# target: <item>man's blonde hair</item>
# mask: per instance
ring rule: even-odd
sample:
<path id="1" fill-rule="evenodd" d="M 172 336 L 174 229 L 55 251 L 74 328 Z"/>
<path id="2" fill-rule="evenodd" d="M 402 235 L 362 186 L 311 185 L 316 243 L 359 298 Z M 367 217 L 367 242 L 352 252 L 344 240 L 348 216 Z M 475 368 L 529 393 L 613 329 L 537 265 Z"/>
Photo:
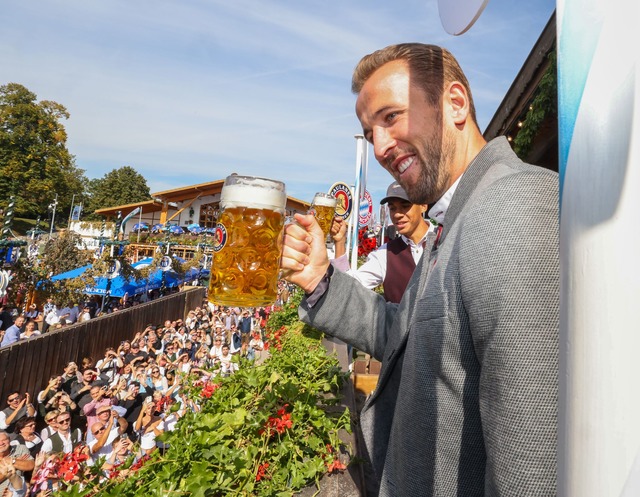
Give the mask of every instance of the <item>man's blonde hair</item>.
<path id="1" fill-rule="evenodd" d="M 365 83 L 375 71 L 387 63 L 397 60 L 406 60 L 409 66 L 412 83 L 423 90 L 427 96 L 428 102 L 435 106 L 439 105 L 445 86 L 454 81 L 460 82 L 467 91 L 471 119 L 477 125 L 476 112 L 470 87 L 468 81 L 455 57 L 446 49 L 438 46 L 418 43 L 406 43 L 389 46 L 376 51 L 362 58 L 356 67 L 352 79 L 352 93 L 359 94 Z"/>

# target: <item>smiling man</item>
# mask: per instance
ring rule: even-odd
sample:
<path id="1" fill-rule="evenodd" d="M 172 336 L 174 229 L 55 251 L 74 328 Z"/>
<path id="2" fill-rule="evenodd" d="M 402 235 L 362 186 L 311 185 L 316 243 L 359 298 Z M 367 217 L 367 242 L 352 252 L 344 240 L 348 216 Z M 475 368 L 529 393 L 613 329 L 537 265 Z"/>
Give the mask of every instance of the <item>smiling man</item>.
<path id="1" fill-rule="evenodd" d="M 383 284 L 383 295 L 388 302 L 399 303 L 426 245 L 428 233 L 431 225 L 424 220 L 423 216 L 427 209 L 426 204 L 413 204 L 402 187 L 395 181 L 388 187 L 386 195 L 379 203 L 388 205 L 390 219 L 400 236 L 384 244 L 378 249 L 370 253 L 366 262 L 355 270 L 351 270 L 346 252 L 346 237 L 347 225 L 341 217 L 336 216 L 331 229 L 331 236 L 335 245 L 335 259 L 331 262 L 337 269 L 347 272 L 367 288 L 373 289 Z"/>
<path id="2" fill-rule="evenodd" d="M 355 70 L 352 88 L 357 95 L 356 112 L 379 163 L 400 183 L 412 203 L 432 205 L 428 214 L 441 224 L 430 252 L 423 255 L 399 304 L 390 304 L 329 264 L 323 234 L 312 215 L 295 215 L 297 222 L 287 225 L 282 262 L 288 279 L 307 292 L 298 312 L 305 322 L 348 343 L 382 361 L 379 384 L 362 409 L 361 425 L 366 448 L 383 496 L 547 496 L 556 494 L 559 284 L 558 215 L 558 174 L 520 161 L 503 136 L 486 143 L 478 127 L 469 83 L 454 57 L 442 47 L 413 43 L 387 47 L 363 58 Z"/>

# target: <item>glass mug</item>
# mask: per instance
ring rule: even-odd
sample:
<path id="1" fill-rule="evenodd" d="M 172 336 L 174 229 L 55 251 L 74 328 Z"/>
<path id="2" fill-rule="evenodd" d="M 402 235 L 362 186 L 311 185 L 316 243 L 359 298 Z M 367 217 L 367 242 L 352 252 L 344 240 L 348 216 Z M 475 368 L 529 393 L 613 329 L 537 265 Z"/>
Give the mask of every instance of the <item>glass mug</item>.
<path id="1" fill-rule="evenodd" d="M 257 307 L 269 305 L 276 301 L 285 216 L 286 194 L 284 183 L 269 179 L 247 176 L 231 175 L 226 178 L 221 192 L 220 211 L 215 231 L 213 260 L 211 270 L 208 298 L 212 303 L 226 306 Z"/>
<path id="2" fill-rule="evenodd" d="M 317 192 L 314 197 L 309 210 L 309 213 L 313 213 L 316 219 L 326 238 L 330 232 L 335 213 L 337 203 L 337 199 L 331 195 L 321 192 Z"/>

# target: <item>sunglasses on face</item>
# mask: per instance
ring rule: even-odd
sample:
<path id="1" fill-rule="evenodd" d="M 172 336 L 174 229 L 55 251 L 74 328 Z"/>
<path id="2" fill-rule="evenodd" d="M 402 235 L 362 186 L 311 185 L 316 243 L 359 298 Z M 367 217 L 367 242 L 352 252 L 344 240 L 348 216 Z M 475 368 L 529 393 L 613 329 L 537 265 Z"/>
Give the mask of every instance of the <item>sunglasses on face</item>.
<path id="1" fill-rule="evenodd" d="M 95 435 L 96 435 L 104 431 L 105 431 L 106 428 L 104 427 L 102 427 L 92 433 Z"/>
<path id="2" fill-rule="evenodd" d="M 19 401 L 21 397 L 17 396 L 16 397 L 10 398 L 7 399 L 8 402 L 12 402 Z"/>
<path id="3" fill-rule="evenodd" d="M 70 423 L 70 418 L 64 418 L 66 419 L 58 420 L 57 419 L 58 424 L 65 424 Z"/>

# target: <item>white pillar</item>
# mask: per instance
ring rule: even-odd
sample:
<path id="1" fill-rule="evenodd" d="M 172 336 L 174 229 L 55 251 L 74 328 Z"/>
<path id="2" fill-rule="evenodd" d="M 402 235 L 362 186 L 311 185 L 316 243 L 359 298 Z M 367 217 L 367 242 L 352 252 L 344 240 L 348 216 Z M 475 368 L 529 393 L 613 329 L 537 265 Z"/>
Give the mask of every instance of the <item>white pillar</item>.
<path id="1" fill-rule="evenodd" d="M 560 391 L 558 446 L 559 462 L 559 495 L 575 497 L 640 496 L 640 121 L 639 20 L 640 3 L 636 0 L 558 0 L 558 40 L 561 201 L 560 253 L 561 259 L 561 312 Z"/>

